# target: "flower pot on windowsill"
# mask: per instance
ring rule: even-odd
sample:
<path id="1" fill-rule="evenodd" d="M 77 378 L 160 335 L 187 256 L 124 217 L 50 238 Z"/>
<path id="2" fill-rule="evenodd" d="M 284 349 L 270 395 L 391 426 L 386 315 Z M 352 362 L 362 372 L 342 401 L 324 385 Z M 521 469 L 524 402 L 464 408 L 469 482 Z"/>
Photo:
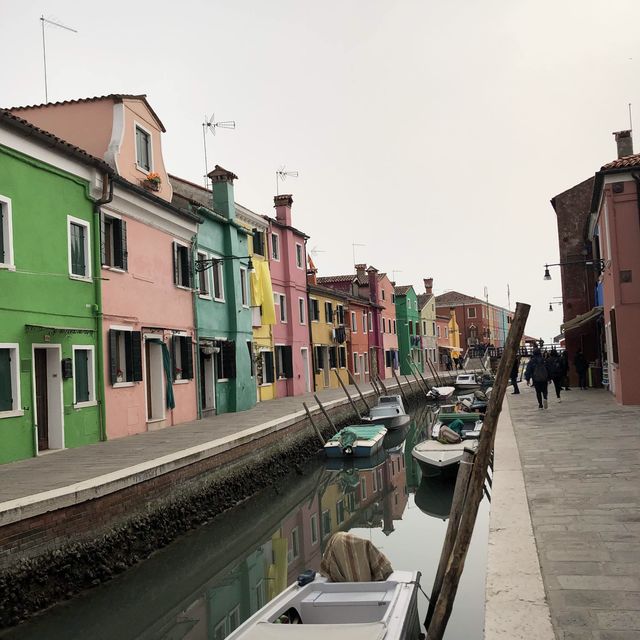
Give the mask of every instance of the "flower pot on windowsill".
<path id="1" fill-rule="evenodd" d="M 161 183 L 157 181 L 149 180 L 145 179 L 142 184 L 145 189 L 156 192 L 160 190 Z"/>

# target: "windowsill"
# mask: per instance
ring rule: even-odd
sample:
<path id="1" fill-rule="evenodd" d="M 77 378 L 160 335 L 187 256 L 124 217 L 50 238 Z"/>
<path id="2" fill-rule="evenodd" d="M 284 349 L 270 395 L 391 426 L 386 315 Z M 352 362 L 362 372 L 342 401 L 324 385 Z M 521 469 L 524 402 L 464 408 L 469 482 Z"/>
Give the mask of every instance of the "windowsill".
<path id="1" fill-rule="evenodd" d="M 148 424 L 157 423 L 166 420 L 166 416 L 164 416 L 164 417 L 148 419 L 146 422 Z"/>
<path id="2" fill-rule="evenodd" d="M 122 382 L 117 382 L 113 384 L 112 383 L 112 388 L 124 388 L 136 386 L 134 381 L 124 381 Z"/>
<path id="3" fill-rule="evenodd" d="M 221 379 L 217 379 L 216 383 L 217 381 L 218 383 L 225 382 L 223 383 L 229 382 L 230 379 L 226 378 L 219 378 Z"/>
<path id="4" fill-rule="evenodd" d="M 176 284 L 175 285 L 176 288 L 191 292 L 193 291 L 193 289 L 184 285 Z"/>
<path id="5" fill-rule="evenodd" d="M 262 388 L 266 387 L 270 387 L 275 383 L 269 382 L 265 383 L 262 383 L 258 386 Z"/>
<path id="6" fill-rule="evenodd" d="M 11 271 L 15 271 L 16 269 L 15 265 L 8 263 L 0 263 L 0 269 L 5 270 Z"/>
<path id="7" fill-rule="evenodd" d="M 248 305 L 244 304 L 242 306 L 243 309 L 250 309 L 252 308 Z"/>
<path id="8" fill-rule="evenodd" d="M 207 300 L 211 301 L 212 299 L 211 295 L 203 294 L 198 294 L 199 299 Z"/>
<path id="9" fill-rule="evenodd" d="M 10 411 L 6 411 L 0 412 L 0 419 L 6 418 L 19 417 L 24 416 L 24 411 L 22 410 L 12 410 Z"/>
<path id="10" fill-rule="evenodd" d="M 145 178 L 149 173 L 153 172 L 153 168 L 146 169 L 141 166 L 140 166 L 136 161 L 135 166 L 137 170 L 144 174 Z"/>
<path id="11" fill-rule="evenodd" d="M 90 283 L 94 282 L 91 276 L 82 276 L 74 274 L 69 274 L 69 278 L 73 280 Z"/>
<path id="12" fill-rule="evenodd" d="M 178 379 L 173 381 L 173 384 L 187 384 L 192 381 L 188 379 Z"/>
<path id="13" fill-rule="evenodd" d="M 73 408 L 76 409 L 80 409 L 90 407 L 97 406 L 97 402 L 96 400 L 92 400 L 90 401 L 82 402 L 73 404 Z"/>
<path id="14" fill-rule="evenodd" d="M 107 265 L 102 264 L 104 265 L 101 265 L 102 269 L 109 270 L 107 271 L 118 273 L 126 273 L 126 272 L 122 267 Z"/>
<path id="15" fill-rule="evenodd" d="M 225 301 L 225 299 L 223 298 L 215 298 L 214 296 L 213 301 L 221 303 L 224 303 Z"/>

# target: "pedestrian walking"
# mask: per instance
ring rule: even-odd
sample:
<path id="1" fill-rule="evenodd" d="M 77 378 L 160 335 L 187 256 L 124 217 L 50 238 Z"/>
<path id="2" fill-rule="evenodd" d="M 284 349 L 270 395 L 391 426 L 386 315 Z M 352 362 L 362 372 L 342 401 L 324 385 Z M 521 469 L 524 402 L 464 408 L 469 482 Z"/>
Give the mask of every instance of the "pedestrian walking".
<path id="1" fill-rule="evenodd" d="M 547 368 L 554 386 L 557 399 L 560 403 L 561 399 L 561 392 L 562 386 L 565 376 L 565 372 L 563 368 L 563 363 L 558 353 L 554 347 L 549 353 L 547 361 Z"/>
<path id="2" fill-rule="evenodd" d="M 517 382 L 520 365 L 520 358 L 516 354 L 516 356 L 510 375 L 510 380 L 513 387 L 513 391 L 512 394 L 520 394 Z"/>
<path id="3" fill-rule="evenodd" d="M 535 348 L 525 371 L 525 377 L 528 386 L 532 380 L 535 391 L 539 409 L 548 408 L 548 384 L 550 377 L 546 362 L 539 348 Z"/>
<path id="4" fill-rule="evenodd" d="M 563 386 L 566 391 L 570 390 L 569 375 L 569 364 L 568 353 L 566 349 L 561 353 L 561 359 L 564 373 Z"/>
<path id="5" fill-rule="evenodd" d="M 587 376 L 588 364 L 586 359 L 581 349 L 579 349 L 576 354 L 574 358 L 574 364 L 579 380 L 579 385 L 582 390 L 587 390 Z"/>

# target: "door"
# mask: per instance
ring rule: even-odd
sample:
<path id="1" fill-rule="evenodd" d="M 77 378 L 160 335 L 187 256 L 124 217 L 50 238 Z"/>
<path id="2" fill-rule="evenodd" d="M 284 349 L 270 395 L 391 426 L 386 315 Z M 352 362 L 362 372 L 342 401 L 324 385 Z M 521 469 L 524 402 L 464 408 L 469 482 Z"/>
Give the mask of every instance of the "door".
<path id="1" fill-rule="evenodd" d="M 41 451 L 49 449 L 49 416 L 47 374 L 47 349 L 34 349 L 35 384 L 37 433 L 38 439 L 38 450 Z"/>
<path id="2" fill-rule="evenodd" d="M 365 363 L 365 355 L 360 353 L 359 358 L 360 362 L 359 364 L 360 378 L 362 383 L 366 382 Z"/>
<path id="3" fill-rule="evenodd" d="M 305 388 L 306 393 L 311 391 L 310 380 L 310 371 L 308 355 L 308 350 L 305 348 L 301 348 L 302 364 L 304 372 Z"/>
<path id="4" fill-rule="evenodd" d="M 206 353 L 200 350 L 200 385 L 202 409 L 205 413 L 215 409 L 215 374 L 214 370 L 215 362 L 215 358 L 213 354 Z"/>
<path id="5" fill-rule="evenodd" d="M 330 369 L 329 352 L 329 348 L 325 346 L 326 347 L 322 347 L 324 352 L 324 388 L 328 388 L 330 384 Z"/>
<path id="6" fill-rule="evenodd" d="M 147 421 L 157 421 L 165 419 L 165 391 L 164 386 L 165 380 L 164 376 L 162 343 L 153 339 L 145 341 L 146 390 L 147 410 Z"/>

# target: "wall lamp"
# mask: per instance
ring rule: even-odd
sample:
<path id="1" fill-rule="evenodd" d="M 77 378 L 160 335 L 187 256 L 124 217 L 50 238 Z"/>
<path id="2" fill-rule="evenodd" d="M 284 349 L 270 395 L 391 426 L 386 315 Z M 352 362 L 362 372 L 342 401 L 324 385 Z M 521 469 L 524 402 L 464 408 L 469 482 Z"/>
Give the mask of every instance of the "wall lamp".
<path id="1" fill-rule="evenodd" d="M 248 260 L 247 268 L 251 271 L 255 270 L 250 256 L 223 256 L 219 257 L 197 260 L 195 262 L 195 268 L 196 272 L 201 272 L 218 265 L 222 263 L 226 260 L 231 260 L 235 259 L 242 260 Z"/>
<path id="2" fill-rule="evenodd" d="M 553 301 L 549 302 L 549 312 L 552 312 L 553 310 L 553 306 L 551 306 L 555 304 L 557 305 L 561 305 L 564 303 L 561 301 Z"/>
<path id="3" fill-rule="evenodd" d="M 601 259 L 596 260 L 590 259 L 592 260 L 584 260 L 565 262 L 549 264 L 545 264 L 544 280 L 552 280 L 549 270 L 549 266 L 555 266 L 578 265 L 580 264 L 585 265 L 592 265 L 600 271 L 604 270 L 605 261 Z"/>

